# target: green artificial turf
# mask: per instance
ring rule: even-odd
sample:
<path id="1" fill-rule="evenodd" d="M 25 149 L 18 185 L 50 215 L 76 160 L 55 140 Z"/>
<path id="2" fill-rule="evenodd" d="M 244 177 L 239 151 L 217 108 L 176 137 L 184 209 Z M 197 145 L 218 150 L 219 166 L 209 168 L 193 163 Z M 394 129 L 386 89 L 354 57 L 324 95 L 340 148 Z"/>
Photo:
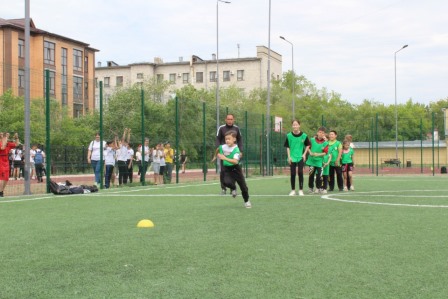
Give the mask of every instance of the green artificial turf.
<path id="1" fill-rule="evenodd" d="M 218 183 L 123 188 L 103 191 L 97 194 L 82 195 L 3 198 L 0 202 L 0 278 L 0 298 L 446 298 L 448 277 L 448 232 L 446 228 L 448 212 L 448 188 L 444 177 L 356 177 L 356 192 L 331 192 L 329 196 L 313 195 L 289 197 L 289 176 L 248 180 L 253 208 L 244 209 L 242 197 L 220 196 Z M 152 228 L 136 228 L 138 220 L 149 219 L 156 225 Z"/>

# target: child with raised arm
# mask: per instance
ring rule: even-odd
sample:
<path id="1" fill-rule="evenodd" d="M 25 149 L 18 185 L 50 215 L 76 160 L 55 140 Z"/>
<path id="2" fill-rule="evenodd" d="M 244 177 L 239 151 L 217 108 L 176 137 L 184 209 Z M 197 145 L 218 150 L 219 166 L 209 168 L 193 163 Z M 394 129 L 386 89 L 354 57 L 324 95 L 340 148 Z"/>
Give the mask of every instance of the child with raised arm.
<path id="1" fill-rule="evenodd" d="M 283 147 L 286 147 L 288 160 L 288 164 L 290 165 L 290 177 L 291 191 L 288 196 L 295 196 L 296 194 L 295 186 L 296 170 L 298 174 L 299 180 L 299 190 L 297 194 L 300 196 L 304 196 L 303 190 L 304 178 L 303 174 L 304 162 L 306 159 L 306 154 L 310 147 L 310 141 L 306 133 L 300 131 L 300 120 L 292 120 L 292 132 L 289 132 L 286 136 L 286 140 Z"/>
<path id="2" fill-rule="evenodd" d="M 223 162 L 223 168 L 224 173 L 223 182 L 224 185 L 231 190 L 232 197 L 237 197 L 235 181 L 239 185 L 244 201 L 244 206 L 247 208 L 252 208 L 250 200 L 249 202 L 249 197 L 248 188 L 241 168 L 239 164 L 240 157 L 241 157 L 239 148 L 236 143 L 237 137 L 237 133 L 232 130 L 225 133 L 225 144 L 218 147 L 212 162 L 214 162 L 217 157 Z"/>

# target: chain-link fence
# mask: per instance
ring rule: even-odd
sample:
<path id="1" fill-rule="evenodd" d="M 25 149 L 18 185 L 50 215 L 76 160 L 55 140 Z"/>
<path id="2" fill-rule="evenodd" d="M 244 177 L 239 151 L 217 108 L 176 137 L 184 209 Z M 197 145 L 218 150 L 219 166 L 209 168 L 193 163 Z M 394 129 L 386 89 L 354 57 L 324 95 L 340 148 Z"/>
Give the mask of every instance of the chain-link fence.
<path id="1" fill-rule="evenodd" d="M 103 97 L 105 87 L 102 82 L 96 82 L 87 75 L 70 77 L 49 69 L 43 74 L 39 72 L 31 72 L 30 89 L 30 144 L 24 144 L 25 127 L 24 82 L 20 68 L 11 66 L 7 79 L 3 71 L 2 76 L 0 131 L 19 134 L 22 145 L 22 155 L 15 149 L 9 156 L 12 161 L 11 179 L 5 192 L 9 194 L 23 194 L 25 184 L 31 184 L 31 193 L 47 193 L 49 180 L 64 182 L 68 180 L 75 184 L 94 184 L 93 167 L 87 162 L 88 147 L 97 131 L 100 135 L 100 140 L 107 141 L 120 138 L 125 128 L 132 128 L 130 143 L 134 151 L 149 138 L 151 148 L 160 143 L 170 143 L 175 152 L 173 183 L 195 180 L 217 180 L 217 165 L 211 162 L 215 149 L 216 129 L 216 105 L 199 98 L 175 96 L 166 103 L 157 103 L 156 99 L 161 98 L 155 92 L 146 90 L 144 86 L 138 85 L 125 89 L 119 89 Z M 371 174 L 406 173 L 436 173 L 442 171 L 447 163 L 447 155 L 443 114 L 429 113 L 424 117 L 414 118 L 396 117 L 386 114 L 373 114 L 368 118 L 343 120 L 327 115 L 314 115 L 315 122 L 302 123 L 301 129 L 312 138 L 320 125 L 337 132 L 340 141 L 347 135 L 351 135 L 354 142 L 357 171 Z M 244 158 L 241 162 L 246 176 L 270 175 L 289 171 L 284 146 L 286 135 L 291 129 L 291 124 L 286 121 L 275 124 L 275 119 L 271 115 L 268 125 L 266 115 L 220 106 L 222 124 L 227 113 L 233 113 L 243 136 Z M 44 167 L 46 182 L 38 183 L 34 164 L 24 165 L 26 155 L 33 155 L 27 149 L 41 148 L 47 155 Z M 153 184 L 153 171 L 150 167 L 146 177 L 141 177 L 137 161 L 133 167 L 134 185 Z M 187 172 L 182 174 L 179 156 L 183 150 L 187 153 Z M 105 170 L 101 169 L 101 187 L 103 187 Z M 21 163 L 14 163 L 14 159 L 21 159 Z"/>

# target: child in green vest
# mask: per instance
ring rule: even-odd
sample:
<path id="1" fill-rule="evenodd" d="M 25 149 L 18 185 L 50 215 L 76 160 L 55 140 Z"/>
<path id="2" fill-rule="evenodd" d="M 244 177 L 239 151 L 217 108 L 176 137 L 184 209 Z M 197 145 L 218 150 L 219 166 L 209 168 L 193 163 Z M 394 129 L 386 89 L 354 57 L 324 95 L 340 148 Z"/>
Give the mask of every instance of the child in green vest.
<path id="1" fill-rule="evenodd" d="M 237 137 L 236 131 L 231 130 L 225 133 L 225 144 L 218 147 L 212 162 L 214 162 L 217 157 L 223 162 L 223 168 L 224 173 L 223 182 L 225 186 L 231 190 L 232 197 L 237 197 L 235 181 L 239 185 L 244 201 L 244 206 L 247 208 L 252 208 L 250 200 L 249 202 L 249 197 L 248 188 L 241 168 L 239 164 L 238 164 L 241 157 L 240 151 L 236 143 Z"/>
<path id="2" fill-rule="evenodd" d="M 342 169 L 344 180 L 344 191 L 348 191 L 350 187 L 350 190 L 354 191 L 353 179 L 352 174 L 354 166 L 354 152 L 353 148 L 350 147 L 350 141 L 348 140 L 344 140 L 343 142 L 342 161 Z"/>
<path id="3" fill-rule="evenodd" d="M 291 191 L 288 195 L 292 196 L 296 195 L 295 186 L 296 169 L 298 170 L 299 182 L 299 188 L 298 195 L 303 197 L 303 187 L 304 179 L 303 174 L 304 162 L 306 159 L 306 153 L 308 152 L 310 145 L 310 141 L 306 133 L 300 131 L 300 121 L 296 120 L 292 120 L 292 125 L 293 131 L 288 133 L 286 136 L 286 140 L 284 146 L 287 150 L 288 163 L 290 166 L 290 177 Z"/>
<path id="4" fill-rule="evenodd" d="M 310 139 L 311 145 L 309 152 L 310 153 L 306 162 L 309 167 L 309 179 L 308 184 L 310 193 L 315 193 L 313 192 L 319 193 L 323 192 L 322 189 L 322 177 L 323 157 L 327 154 L 328 150 L 328 142 L 325 138 L 325 128 L 321 126 L 318 130 L 316 137 Z M 316 174 L 316 190 L 314 190 L 314 177 Z"/>
<path id="5" fill-rule="evenodd" d="M 327 194 L 327 190 L 328 186 L 330 169 L 330 165 L 334 151 L 328 150 L 328 152 L 324 155 L 323 159 L 322 176 L 322 185 L 321 192 L 319 193 L 326 194 Z M 327 134 L 325 139 L 328 140 L 329 137 L 328 134 Z"/>

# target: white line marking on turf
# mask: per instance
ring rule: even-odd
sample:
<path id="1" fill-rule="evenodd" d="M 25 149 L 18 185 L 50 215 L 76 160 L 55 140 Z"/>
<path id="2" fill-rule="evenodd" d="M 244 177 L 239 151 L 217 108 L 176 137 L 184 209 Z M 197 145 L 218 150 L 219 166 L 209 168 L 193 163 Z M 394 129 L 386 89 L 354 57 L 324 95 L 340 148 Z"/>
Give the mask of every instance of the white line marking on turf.
<path id="1" fill-rule="evenodd" d="M 401 192 L 399 193 L 408 192 L 442 192 L 447 190 L 442 190 L 410 190 L 402 191 L 404 190 L 398 191 L 399 190 L 393 191 L 383 191 L 361 192 L 357 192 L 353 194 L 349 194 L 327 195 L 321 196 L 321 198 L 327 200 L 347 203 L 366 204 L 373 205 L 396 206 L 407 207 L 430 208 L 448 208 L 448 205 L 439 205 L 417 204 L 394 203 L 380 202 L 374 202 L 355 200 L 342 199 L 338 198 L 334 198 L 331 196 L 352 196 L 350 195 L 356 196 L 356 194 L 370 194 L 369 196 L 381 197 L 385 197 L 387 195 L 378 195 L 372 194 L 373 192 L 378 193 L 392 193 Z M 420 196 L 409 195 L 407 196 L 418 197 L 431 198 L 435 197 L 439 198 L 441 197 L 446 198 L 447 196 L 430 196 L 432 195 Z M 405 197 L 405 195 L 394 195 L 394 197 Z"/>
<path id="2" fill-rule="evenodd" d="M 135 192 L 150 190 L 161 190 L 177 188 L 196 187 L 201 187 L 211 185 L 216 185 L 220 184 L 217 180 L 212 182 L 207 182 L 200 184 L 195 184 L 185 185 L 181 184 L 162 186 L 158 186 L 150 185 L 146 187 L 137 189 L 122 190 L 118 190 L 113 192 L 103 192 L 83 194 L 57 195 L 44 196 L 40 197 L 24 198 L 20 199 L 21 196 L 13 196 L 10 198 L 19 198 L 19 199 L 4 200 L 0 200 L 0 204 L 12 203 L 32 201 L 36 201 L 44 199 L 49 199 L 70 197 L 77 196 L 119 196 L 119 194 Z M 251 181 L 267 179 L 274 179 L 285 178 L 282 176 L 276 176 L 272 177 L 265 177 L 252 179 L 248 179 L 248 181 Z M 152 194 L 150 195 L 131 195 L 134 196 L 167 196 L 164 194 L 160 194 L 156 195 Z M 177 195 L 172 196 L 203 196 L 201 195 L 190 195 L 181 194 Z M 209 195 L 212 196 L 222 196 L 220 195 Z"/>

